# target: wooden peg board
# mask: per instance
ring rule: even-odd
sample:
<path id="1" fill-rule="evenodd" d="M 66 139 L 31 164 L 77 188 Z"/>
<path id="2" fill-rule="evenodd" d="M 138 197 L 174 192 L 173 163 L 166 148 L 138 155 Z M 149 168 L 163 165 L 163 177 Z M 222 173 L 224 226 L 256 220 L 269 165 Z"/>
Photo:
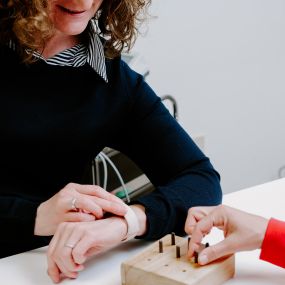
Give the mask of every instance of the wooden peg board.
<path id="1" fill-rule="evenodd" d="M 197 264 L 193 261 L 189 261 L 186 256 L 188 244 L 188 240 L 179 236 L 175 236 L 176 244 L 171 246 L 171 235 L 167 235 L 161 239 L 163 242 L 163 253 L 159 253 L 159 241 L 155 242 L 140 253 L 133 257 L 122 263 L 121 268 L 122 285 L 196 285 L 219 285 L 233 277 L 235 270 L 235 260 L 233 255 L 207 265 L 201 266 Z M 176 245 L 181 247 L 180 248 L 181 258 L 176 258 Z"/>

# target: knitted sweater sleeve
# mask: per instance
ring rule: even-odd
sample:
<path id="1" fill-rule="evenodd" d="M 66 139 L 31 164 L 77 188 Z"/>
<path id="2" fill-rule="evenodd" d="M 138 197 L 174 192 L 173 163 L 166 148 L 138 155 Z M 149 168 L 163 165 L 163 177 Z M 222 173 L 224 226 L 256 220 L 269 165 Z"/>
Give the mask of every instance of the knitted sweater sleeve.
<path id="1" fill-rule="evenodd" d="M 0 224 L 2 239 L 8 240 L 17 236 L 17 233 L 21 233 L 21 240 L 25 239 L 29 239 L 33 236 L 34 232 L 34 227 L 36 214 L 38 203 L 32 202 L 24 198 L 5 195 L 0 196 Z"/>
<path id="2" fill-rule="evenodd" d="M 155 191 L 131 202 L 144 205 L 147 217 L 147 233 L 141 238 L 148 239 L 157 239 L 174 230 L 178 234 L 185 234 L 184 226 L 188 210 L 191 206 L 206 205 L 216 205 L 221 203 L 221 192 L 219 175 L 210 162 L 179 123 L 172 116 L 159 98 L 142 78 L 126 66 L 124 71 L 125 75 L 124 81 L 127 85 L 133 87 L 128 89 L 130 100 L 128 115 L 123 128 L 118 136 L 114 139 L 112 147 L 124 153 L 136 163 L 148 177 L 155 187 Z"/>

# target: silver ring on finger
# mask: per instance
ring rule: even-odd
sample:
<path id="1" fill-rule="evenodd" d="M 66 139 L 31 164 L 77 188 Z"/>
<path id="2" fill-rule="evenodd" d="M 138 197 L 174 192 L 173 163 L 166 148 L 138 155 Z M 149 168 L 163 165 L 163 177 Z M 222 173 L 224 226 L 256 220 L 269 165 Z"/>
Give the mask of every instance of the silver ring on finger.
<path id="1" fill-rule="evenodd" d="M 64 246 L 72 249 L 76 246 L 73 244 L 67 243 L 65 244 L 64 245 Z"/>
<path id="2" fill-rule="evenodd" d="M 78 199 L 74 198 L 73 198 L 71 202 L 71 209 L 74 211 L 78 211 L 78 208 L 76 206 L 76 200 Z"/>

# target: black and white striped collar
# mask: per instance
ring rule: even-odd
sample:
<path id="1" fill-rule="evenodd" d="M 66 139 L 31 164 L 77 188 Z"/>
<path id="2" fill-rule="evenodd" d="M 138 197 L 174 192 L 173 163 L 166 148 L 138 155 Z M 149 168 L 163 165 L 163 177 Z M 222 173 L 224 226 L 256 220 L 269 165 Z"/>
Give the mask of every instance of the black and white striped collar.
<path id="1" fill-rule="evenodd" d="M 104 49 L 103 45 L 96 31 L 96 25 L 94 20 L 90 20 L 90 27 L 88 32 L 89 36 L 89 42 L 87 50 L 87 61 L 92 68 L 107 82 L 108 82 L 108 78 L 107 77 L 105 60 Z"/>
<path id="2" fill-rule="evenodd" d="M 46 59 L 38 52 L 33 52 L 33 55 L 51 65 L 68 66 L 78 67 L 83 66 L 86 62 L 92 67 L 99 76 L 103 78 L 105 82 L 108 82 L 103 45 L 96 31 L 96 25 L 94 21 L 95 20 L 91 20 L 88 26 L 89 27 L 88 34 L 88 45 L 81 44 L 81 43 L 71 48 L 65 50 L 54 56 L 50 58 Z M 9 47 L 15 50 L 15 45 L 13 42 L 9 42 Z"/>

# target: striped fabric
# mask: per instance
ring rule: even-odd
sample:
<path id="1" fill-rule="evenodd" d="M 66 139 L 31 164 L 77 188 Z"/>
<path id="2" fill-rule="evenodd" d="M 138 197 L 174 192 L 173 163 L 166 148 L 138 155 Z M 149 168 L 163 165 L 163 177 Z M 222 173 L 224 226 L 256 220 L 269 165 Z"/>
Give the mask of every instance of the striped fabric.
<path id="1" fill-rule="evenodd" d="M 82 66 L 87 63 L 107 82 L 108 82 L 106 71 L 105 59 L 103 46 L 99 37 L 96 31 L 96 25 L 94 20 L 91 20 L 89 26 L 90 28 L 88 32 L 89 38 L 89 42 L 88 46 L 82 44 L 78 44 L 71 48 L 65 50 L 61 52 L 50 58 L 46 59 L 38 52 L 33 52 L 33 55 L 51 65 L 68 66 L 78 67 Z M 9 48 L 15 49 L 15 46 L 13 42 L 9 42 Z"/>

